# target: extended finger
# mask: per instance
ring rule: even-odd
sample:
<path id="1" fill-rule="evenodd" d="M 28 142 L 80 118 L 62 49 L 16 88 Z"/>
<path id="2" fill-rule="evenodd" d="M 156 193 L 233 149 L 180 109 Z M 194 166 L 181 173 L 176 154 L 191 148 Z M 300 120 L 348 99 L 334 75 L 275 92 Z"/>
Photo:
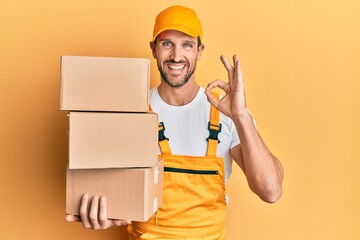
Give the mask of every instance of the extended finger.
<path id="1" fill-rule="evenodd" d="M 109 221 L 107 215 L 107 202 L 105 197 L 101 197 L 100 200 L 99 218 L 99 222 L 102 228 L 107 228 L 109 223 Z"/>
<path id="2" fill-rule="evenodd" d="M 235 74 L 234 78 L 235 80 L 236 88 L 242 90 L 240 91 L 244 91 L 244 84 L 243 75 L 242 73 L 240 61 L 237 58 L 235 54 L 234 58 L 235 64 Z"/>
<path id="3" fill-rule="evenodd" d="M 236 65 L 236 64 L 238 60 L 236 53 L 234 56 L 233 54 L 233 65 L 235 69 Z"/>
<path id="4" fill-rule="evenodd" d="M 242 68 L 241 70 L 241 65 L 240 61 L 236 55 L 234 55 L 234 61 L 235 71 L 237 79 L 241 80 L 243 79 Z"/>
<path id="5" fill-rule="evenodd" d="M 237 80 L 234 81 L 234 87 L 236 90 L 237 91 L 241 93 L 241 95 L 240 95 L 242 99 L 243 105 L 246 106 L 246 99 L 245 94 L 244 81 L 242 72 L 241 67 L 240 61 L 236 58 L 235 73 L 235 77 L 233 78 Z"/>
<path id="6" fill-rule="evenodd" d="M 228 75 L 229 81 L 232 81 L 233 77 L 233 67 L 227 59 L 226 59 L 222 54 L 220 58 L 227 71 L 228 71 Z"/>
<path id="7" fill-rule="evenodd" d="M 89 220 L 88 211 L 88 200 L 89 196 L 86 194 L 85 193 L 82 197 L 81 201 L 80 210 L 79 209 L 80 214 L 80 218 L 82 223 L 85 228 L 91 228 L 91 225 Z"/>
<path id="8" fill-rule="evenodd" d="M 92 200 L 91 201 L 91 206 L 90 208 L 89 217 L 91 224 L 94 229 L 99 229 L 100 227 L 98 216 L 99 212 L 99 200 L 98 196 L 93 196 Z"/>

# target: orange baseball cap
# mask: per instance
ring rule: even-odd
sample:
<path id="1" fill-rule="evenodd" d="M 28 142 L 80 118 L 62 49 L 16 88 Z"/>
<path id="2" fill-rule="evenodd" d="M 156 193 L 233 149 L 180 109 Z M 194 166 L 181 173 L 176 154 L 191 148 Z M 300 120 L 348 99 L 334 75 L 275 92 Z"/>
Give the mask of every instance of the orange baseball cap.
<path id="1" fill-rule="evenodd" d="M 202 27 L 199 19 L 196 13 L 192 9 L 182 6 L 173 6 L 164 10 L 157 15 L 155 22 L 152 41 L 154 41 L 158 35 L 162 32 L 166 30 L 176 30 L 184 33 L 189 35 L 193 37 L 200 37 L 200 41 L 202 42 L 203 35 L 202 32 Z"/>

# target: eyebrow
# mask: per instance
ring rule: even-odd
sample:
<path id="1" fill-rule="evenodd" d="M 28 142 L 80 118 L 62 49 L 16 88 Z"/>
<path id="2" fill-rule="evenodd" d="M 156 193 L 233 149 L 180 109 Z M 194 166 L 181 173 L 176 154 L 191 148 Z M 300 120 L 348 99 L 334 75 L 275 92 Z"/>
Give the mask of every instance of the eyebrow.
<path id="1" fill-rule="evenodd" d="M 195 45 L 196 43 L 196 41 L 190 40 L 186 40 L 183 42 L 188 43 Z"/>
<path id="2" fill-rule="evenodd" d="M 190 40 L 185 40 L 181 43 L 185 43 L 196 44 L 196 41 Z M 172 42 L 174 42 L 170 39 L 166 38 L 161 38 L 163 39 L 159 39 L 159 42 L 167 41 Z"/>
<path id="3" fill-rule="evenodd" d="M 158 40 L 160 41 L 158 42 L 167 41 L 172 42 L 170 39 L 162 38 Z"/>

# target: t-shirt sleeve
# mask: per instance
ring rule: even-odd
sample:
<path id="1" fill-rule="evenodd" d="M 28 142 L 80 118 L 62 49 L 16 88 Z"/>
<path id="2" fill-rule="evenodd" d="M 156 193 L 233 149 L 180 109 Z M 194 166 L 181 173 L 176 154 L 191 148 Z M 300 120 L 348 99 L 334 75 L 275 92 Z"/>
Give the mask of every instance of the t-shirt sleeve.
<path id="1" fill-rule="evenodd" d="M 235 125 L 231 119 L 229 119 L 230 123 L 230 127 L 231 139 L 230 149 L 231 149 L 236 146 L 240 144 L 240 139 L 237 132 Z"/>

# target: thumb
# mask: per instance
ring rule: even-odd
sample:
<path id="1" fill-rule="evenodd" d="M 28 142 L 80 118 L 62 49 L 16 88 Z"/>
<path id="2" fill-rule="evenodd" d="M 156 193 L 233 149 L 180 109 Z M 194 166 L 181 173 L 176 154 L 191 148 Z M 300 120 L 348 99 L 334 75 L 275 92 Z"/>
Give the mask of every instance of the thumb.
<path id="1" fill-rule="evenodd" d="M 79 216 L 73 215 L 66 215 L 66 221 L 71 222 L 81 222 L 81 220 Z"/>

